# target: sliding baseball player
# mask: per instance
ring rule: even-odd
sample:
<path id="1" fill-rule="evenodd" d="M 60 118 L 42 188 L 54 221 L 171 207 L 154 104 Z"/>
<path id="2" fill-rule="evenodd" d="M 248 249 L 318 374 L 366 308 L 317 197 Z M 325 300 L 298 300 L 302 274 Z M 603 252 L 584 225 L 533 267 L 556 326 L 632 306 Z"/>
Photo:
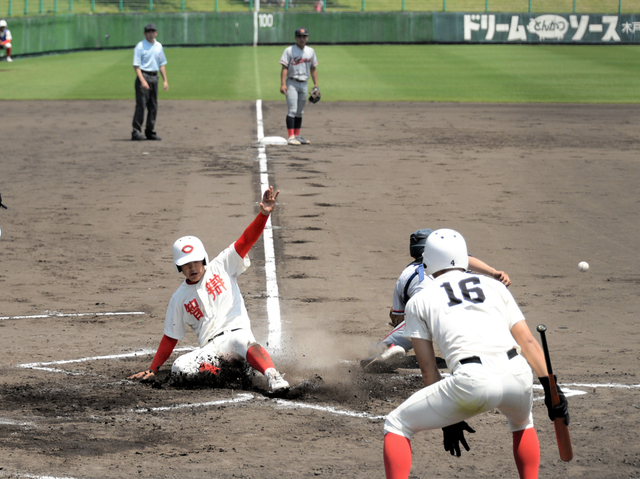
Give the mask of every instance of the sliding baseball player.
<path id="1" fill-rule="evenodd" d="M 244 272 L 250 265 L 248 253 L 263 232 L 269 216 L 275 207 L 279 191 L 274 194 L 272 186 L 264 192 L 259 214 L 239 238 L 211 261 L 201 241 L 192 235 L 179 238 L 173 245 L 173 259 L 176 270 L 184 275 L 185 280 L 171 298 L 166 314 L 163 337 L 149 369 L 133 375 L 127 379 L 150 379 L 171 355 L 178 341 L 185 336 L 188 327 L 197 335 L 200 347 L 176 359 L 172 366 L 172 374 L 189 376 L 206 371 L 216 375 L 220 365 L 220 358 L 242 358 L 267 378 L 269 388 L 272 393 L 284 392 L 289 388 L 289 384 L 276 369 L 269 354 L 255 339 L 251 330 L 250 320 L 237 281 L 237 276 Z"/>

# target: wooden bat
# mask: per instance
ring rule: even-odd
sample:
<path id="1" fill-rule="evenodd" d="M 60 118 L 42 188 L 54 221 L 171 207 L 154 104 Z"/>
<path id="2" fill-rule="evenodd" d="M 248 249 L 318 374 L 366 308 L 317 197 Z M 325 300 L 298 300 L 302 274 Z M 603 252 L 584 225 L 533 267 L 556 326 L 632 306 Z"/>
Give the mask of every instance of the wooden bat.
<path id="1" fill-rule="evenodd" d="M 555 432 L 560 456 L 561 460 L 567 462 L 572 460 L 573 456 L 572 446 L 568 428 L 564 418 L 555 418 L 554 423 Z M 548 328 L 543 324 L 539 324 L 536 329 L 540 333 L 547 369 L 553 406 L 560 404 L 560 399 L 557 390 L 555 380 L 552 369 L 545 333 Z"/>

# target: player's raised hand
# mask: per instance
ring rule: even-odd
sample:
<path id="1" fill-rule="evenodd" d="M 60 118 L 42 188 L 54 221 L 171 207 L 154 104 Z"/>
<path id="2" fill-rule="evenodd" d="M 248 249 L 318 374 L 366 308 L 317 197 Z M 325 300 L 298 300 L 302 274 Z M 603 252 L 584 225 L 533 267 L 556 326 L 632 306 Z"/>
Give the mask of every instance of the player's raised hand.
<path id="1" fill-rule="evenodd" d="M 143 371 L 130 376 L 126 379 L 133 380 L 146 380 L 151 378 L 155 376 L 154 372 L 150 369 Z"/>
<path id="2" fill-rule="evenodd" d="M 263 196 L 262 203 L 260 203 L 261 213 L 267 217 L 275 208 L 276 203 L 276 199 L 279 194 L 279 190 L 274 193 L 272 185 L 264 192 Z"/>
<path id="3" fill-rule="evenodd" d="M 508 274 L 503 271 L 501 271 L 495 270 L 494 274 L 493 275 L 494 279 L 498 280 L 504 284 L 508 287 L 511 283 L 511 281 L 508 275 Z"/>

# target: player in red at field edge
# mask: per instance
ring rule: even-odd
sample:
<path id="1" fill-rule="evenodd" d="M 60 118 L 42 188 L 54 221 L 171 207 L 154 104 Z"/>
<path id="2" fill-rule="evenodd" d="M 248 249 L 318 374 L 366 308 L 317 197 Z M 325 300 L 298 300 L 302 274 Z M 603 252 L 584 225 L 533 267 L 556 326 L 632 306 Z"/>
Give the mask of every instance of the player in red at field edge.
<path id="1" fill-rule="evenodd" d="M 201 241 L 192 235 L 179 238 L 173 245 L 173 259 L 176 270 L 185 276 L 185 280 L 171 298 L 165 318 L 164 334 L 150 368 L 128 377 L 128 379 L 150 379 L 170 356 L 179 340 L 183 339 L 188 325 L 198 337 L 199 348 L 176 359 L 172 366 L 172 374 L 191 375 L 204 371 L 217 373 L 220 357 L 243 357 L 254 368 L 267 378 L 269 388 L 272 393 L 286 391 L 290 385 L 275 368 L 268 352 L 256 342 L 251 330 L 250 320 L 237 281 L 237 276 L 245 271 L 250 265 L 248 253 L 262 233 L 270 215 L 274 209 L 279 191 L 274 194 L 272 186 L 264 192 L 259 213 L 240 238 L 211 261 Z"/>
<path id="2" fill-rule="evenodd" d="M 467 273 L 468 257 L 466 242 L 460 233 L 449 229 L 439 229 L 429 234 L 424 248 L 423 261 L 425 273 L 433 276 L 433 280 L 409 300 L 406 310 L 406 336 L 411 338 L 425 387 L 414 394 L 386 417 L 383 458 L 387 479 L 405 479 L 409 477 L 412 462 L 411 439 L 415 432 L 443 428 L 444 448 L 452 455 L 461 456 L 460 443 L 468 452 L 469 448 L 463 432 L 475 432 L 464 420 L 496 408 L 506 415 L 513 439 L 513 453 L 520 479 L 537 479 L 540 460 L 540 446 L 533 424 L 533 379 L 531 368 L 537 373 L 545 390 L 545 401 L 550 419 L 563 416 L 569 424 L 567 400 L 560 390 L 561 404 L 555 407 L 551 405 L 550 390 L 543 384 L 548 378 L 543 350 L 533 337 L 515 300 L 504 284 L 484 276 Z M 434 343 L 443 354 L 451 374 L 443 379 L 436 365 Z"/>

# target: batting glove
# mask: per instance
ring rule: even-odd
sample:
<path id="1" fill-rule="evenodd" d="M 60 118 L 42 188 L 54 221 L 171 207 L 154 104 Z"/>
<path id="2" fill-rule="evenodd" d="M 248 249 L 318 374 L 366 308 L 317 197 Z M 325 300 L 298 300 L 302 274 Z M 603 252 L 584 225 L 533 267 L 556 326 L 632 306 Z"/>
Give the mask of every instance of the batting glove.
<path id="1" fill-rule="evenodd" d="M 557 406 L 553 406 L 550 388 L 550 382 L 548 377 L 540 377 L 539 380 L 544 389 L 545 397 L 545 404 L 548 410 L 548 416 L 552 421 L 556 418 L 564 418 L 567 426 L 569 425 L 570 417 L 568 411 L 568 402 L 557 381 L 557 378 L 554 374 L 554 379 L 556 382 L 556 387 L 560 402 Z"/>
<path id="2" fill-rule="evenodd" d="M 475 433 L 475 431 L 464 421 L 442 428 L 444 437 L 443 442 L 445 451 L 448 451 L 453 456 L 461 457 L 460 442 L 467 451 L 471 450 L 467 443 L 464 436 L 464 431 L 471 433 Z"/>

